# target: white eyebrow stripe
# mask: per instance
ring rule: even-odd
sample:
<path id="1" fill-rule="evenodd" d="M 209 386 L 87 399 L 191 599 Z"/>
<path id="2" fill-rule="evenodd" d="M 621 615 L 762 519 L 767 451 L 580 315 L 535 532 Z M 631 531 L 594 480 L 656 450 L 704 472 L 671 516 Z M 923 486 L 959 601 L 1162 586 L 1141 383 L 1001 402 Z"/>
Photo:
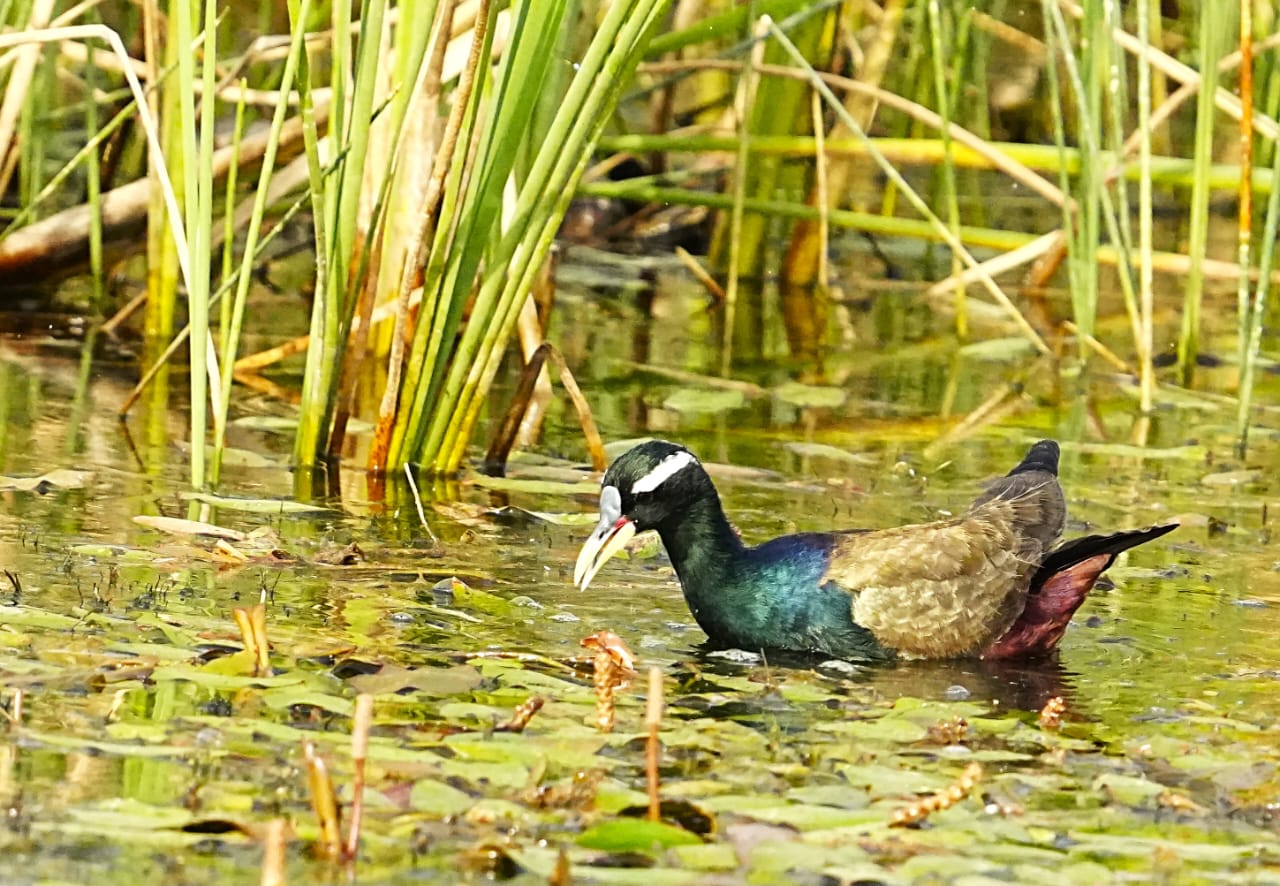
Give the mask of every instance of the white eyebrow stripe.
<path id="1" fill-rule="evenodd" d="M 654 469 L 634 483 L 631 491 L 633 495 L 654 491 L 671 477 L 689 465 L 697 463 L 697 459 L 689 451 L 682 450 L 673 453 L 664 458 Z"/>

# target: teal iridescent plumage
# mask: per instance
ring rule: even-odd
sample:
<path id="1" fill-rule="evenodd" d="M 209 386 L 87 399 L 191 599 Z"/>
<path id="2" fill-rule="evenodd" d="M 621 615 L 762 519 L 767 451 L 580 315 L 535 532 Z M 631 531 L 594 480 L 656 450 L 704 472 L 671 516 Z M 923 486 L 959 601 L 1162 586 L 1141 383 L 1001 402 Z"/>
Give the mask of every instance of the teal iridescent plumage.
<path id="1" fill-rule="evenodd" d="M 654 440 L 628 451 L 609 468 L 602 483 L 600 525 L 584 545 L 575 570 L 574 583 L 585 589 L 600 567 L 639 530 L 656 529 L 671 559 L 691 611 L 713 646 L 800 652 L 847 658 L 980 656 L 1010 658 L 1046 655 L 1054 650 L 1070 618 L 1100 574 L 1120 552 L 1173 530 L 1173 524 L 1057 543 L 1065 520 L 1065 502 L 1057 479 L 1058 445 L 1051 440 L 1038 442 L 1009 474 L 989 486 L 965 515 L 949 520 L 885 530 L 794 534 L 751 547 L 744 544 L 730 526 L 709 476 L 688 449 Z"/>

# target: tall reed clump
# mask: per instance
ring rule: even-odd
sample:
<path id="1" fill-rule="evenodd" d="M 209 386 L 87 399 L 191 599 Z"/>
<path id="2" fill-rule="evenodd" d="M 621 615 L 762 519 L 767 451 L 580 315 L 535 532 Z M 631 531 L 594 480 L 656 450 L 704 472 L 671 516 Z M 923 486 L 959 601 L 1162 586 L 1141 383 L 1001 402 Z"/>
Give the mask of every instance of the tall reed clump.
<path id="1" fill-rule="evenodd" d="M 258 48 L 230 61 L 218 59 L 218 5 L 211 1 L 179 6 L 168 20 L 144 2 L 151 85 L 166 84 L 154 112 L 144 112 L 150 172 L 158 197 L 150 217 L 156 328 L 164 336 L 178 275 L 167 270 L 170 251 L 187 293 L 190 325 L 174 338 L 155 370 L 189 337 L 192 387 L 192 484 L 217 483 L 252 270 L 264 241 L 270 204 L 298 180 L 305 184 L 315 230 L 316 276 L 295 452 L 299 464 L 312 465 L 342 453 L 357 384 L 374 358 L 386 362 L 385 383 L 368 467 L 379 472 L 413 460 L 444 474 L 458 471 L 515 323 L 598 137 L 670 0 L 513 0 L 427 0 L 395 6 L 388 0 L 339 0 L 323 8 L 309 0 L 288 0 L 290 34 L 260 52 L 285 61 L 267 65 L 275 95 L 265 147 L 255 134 L 260 172 L 251 196 L 238 208 L 229 183 L 219 230 L 244 229 L 237 261 L 224 249 L 222 283 L 214 287 L 215 180 L 243 160 L 212 149 L 215 123 L 223 113 L 243 125 L 245 88 L 217 70 L 220 63 L 237 74 L 262 61 Z M 277 169 L 281 145 L 302 141 L 303 157 Z M 114 33 L 110 36 L 126 73 L 131 67 Z M 205 442 L 212 439 L 213 457 L 206 461 Z"/>
<path id="2" fill-rule="evenodd" d="M 337 52 L 353 29 L 350 4 L 336 3 L 333 16 L 332 112 L 327 140 L 308 139 L 319 267 L 295 456 L 307 465 L 339 453 L 359 361 L 385 349 L 386 381 L 368 466 L 378 472 L 412 460 L 440 473 L 457 472 L 522 305 L 541 266 L 594 144 L 668 0 L 622 0 L 609 4 L 566 85 L 565 36 L 583 10 L 571 0 L 519 0 L 505 7 L 483 0 L 475 8 L 465 63 L 447 54 L 457 6 L 452 0 L 400 7 L 400 21 L 393 24 L 384 0 L 363 4 L 348 96 L 346 60 Z M 371 336 L 374 303 L 380 296 L 393 302 L 391 334 L 380 340 Z M 548 93 L 562 97 L 552 117 L 534 113 L 547 105 Z M 295 30 L 306 23 L 299 3 L 293 4 Z M 329 175 L 323 169 L 332 157 L 339 161 Z"/>

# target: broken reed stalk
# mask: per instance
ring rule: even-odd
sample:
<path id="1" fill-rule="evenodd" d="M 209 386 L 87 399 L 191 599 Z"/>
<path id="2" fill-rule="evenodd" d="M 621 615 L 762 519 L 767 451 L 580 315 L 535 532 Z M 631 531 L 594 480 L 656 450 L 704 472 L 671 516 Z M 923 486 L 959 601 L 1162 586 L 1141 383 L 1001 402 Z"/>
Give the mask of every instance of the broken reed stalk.
<path id="1" fill-rule="evenodd" d="M 648 818 L 652 821 L 660 821 L 659 777 L 660 735 L 664 706 L 664 691 L 662 670 L 657 667 L 650 667 L 649 674 L 648 699 L 646 709 L 646 725 L 648 733 L 646 743 L 646 776 L 648 795 Z"/>
<path id="2" fill-rule="evenodd" d="M 980 763 L 975 762 L 968 765 L 957 780 L 943 790 L 894 811 L 889 822 L 890 827 L 901 827 L 917 824 L 923 821 L 934 812 L 945 810 L 955 805 L 967 797 L 981 781 L 983 774 L 983 769 Z"/>
<path id="3" fill-rule="evenodd" d="M 580 422 L 594 470 L 603 472 L 608 465 L 602 441 L 589 404 L 562 355 L 551 343 L 544 341 L 530 354 L 523 369 L 510 405 L 485 455 L 483 468 L 486 473 L 501 476 L 505 470 L 506 463 L 517 438 L 523 418 L 532 401 L 540 373 L 545 363 L 550 361 L 558 373 L 561 384 L 573 403 Z"/>
<path id="4" fill-rule="evenodd" d="M 555 865 L 548 877 L 548 886 L 571 886 L 572 881 L 570 860 L 565 847 L 560 846 Z"/>
<path id="5" fill-rule="evenodd" d="M 260 886 L 284 886 L 287 882 L 286 863 L 289 826 L 285 819 L 274 819 L 267 823 L 263 839 L 263 854 L 260 877 Z"/>
<path id="6" fill-rule="evenodd" d="M 337 860 L 343 855 L 338 806 L 331 778 L 323 758 L 319 756 L 313 743 L 303 742 L 303 754 L 308 776 L 311 802 L 320 832 L 317 848 L 321 855 L 328 860 Z"/>
<path id="7" fill-rule="evenodd" d="M 365 766 L 367 757 L 369 732 L 371 726 L 373 707 L 373 695 L 362 693 L 357 696 L 352 728 L 353 792 L 349 826 L 344 853 L 344 858 L 349 861 L 355 858 L 358 850 L 363 810 L 363 799 L 365 780 Z"/>
<path id="8" fill-rule="evenodd" d="M 245 649 L 251 652 L 254 658 L 254 677 L 270 676 L 269 645 L 266 633 L 266 609 L 264 604 L 260 603 L 252 607 L 233 609 L 233 616 L 241 632 Z"/>

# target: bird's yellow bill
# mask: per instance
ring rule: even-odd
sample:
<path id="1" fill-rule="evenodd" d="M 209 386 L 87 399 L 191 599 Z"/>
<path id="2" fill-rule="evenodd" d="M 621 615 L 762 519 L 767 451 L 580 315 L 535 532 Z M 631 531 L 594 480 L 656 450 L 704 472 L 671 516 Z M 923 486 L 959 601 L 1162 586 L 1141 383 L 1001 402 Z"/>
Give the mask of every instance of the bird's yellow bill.
<path id="1" fill-rule="evenodd" d="M 625 547 L 636 534 L 635 523 L 624 517 L 619 517 L 612 521 L 602 520 L 600 525 L 584 543 L 576 562 L 574 573 L 574 584 L 581 590 L 586 590 L 590 582 L 605 563 Z"/>

